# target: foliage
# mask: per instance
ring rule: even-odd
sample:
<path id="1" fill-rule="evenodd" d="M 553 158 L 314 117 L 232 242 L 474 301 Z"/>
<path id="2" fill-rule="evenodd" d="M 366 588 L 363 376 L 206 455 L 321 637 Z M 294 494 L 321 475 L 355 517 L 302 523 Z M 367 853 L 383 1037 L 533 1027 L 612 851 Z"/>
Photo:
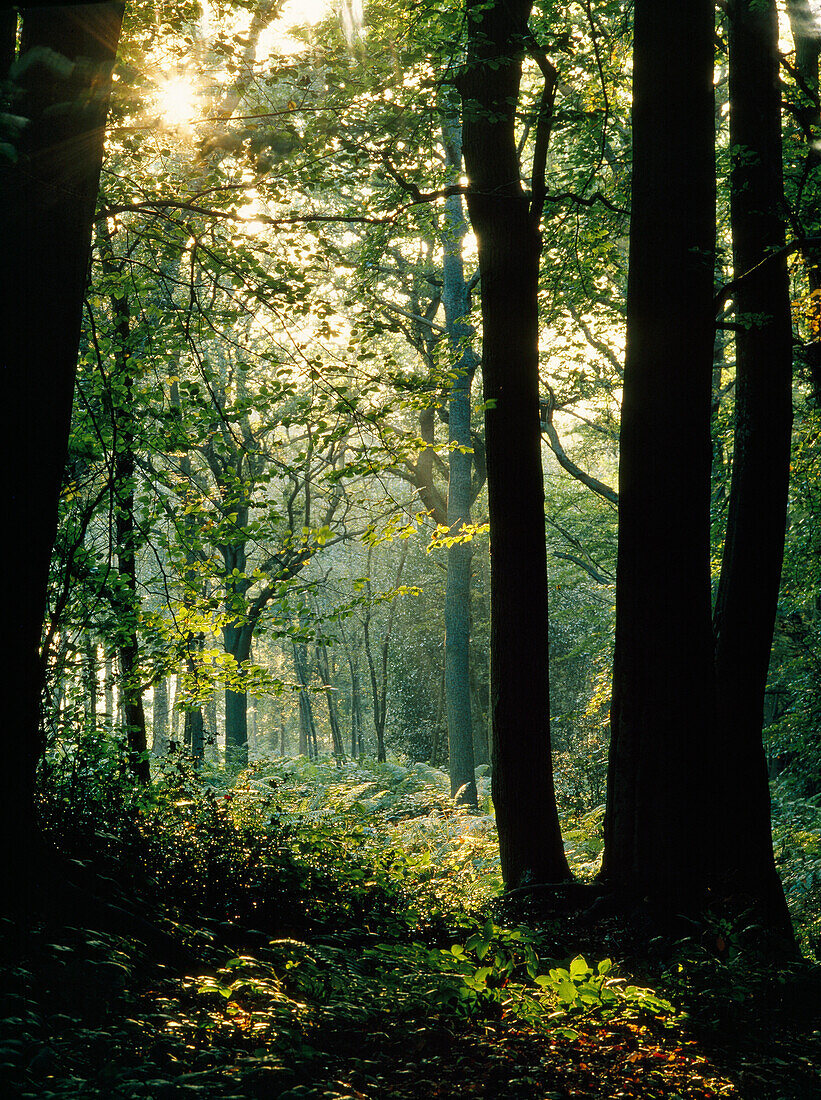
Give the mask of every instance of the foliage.
<path id="1" fill-rule="evenodd" d="M 564 954 L 565 934 L 554 921 L 515 927 L 485 915 L 489 871 L 461 839 L 478 820 L 452 805 L 444 772 L 415 765 L 361 763 L 341 768 L 332 760 L 264 762 L 229 785 L 220 772 L 195 775 L 183 761 L 172 763 L 150 791 L 136 796 L 117 757 L 98 746 L 71 760 L 54 761 L 41 780 L 42 820 L 67 853 L 118 878 L 117 904 L 134 904 L 200 956 L 182 974 L 157 965 L 128 938 L 78 929 L 34 929 L 22 944 L 0 926 L 9 1014 L 0 1036 L 0 1079 L 14 1096 L 160 1097 L 204 1093 L 218 1100 L 246 1097 L 432 1097 L 441 1095 L 431 1082 L 446 1082 L 446 1095 L 484 1095 L 489 1082 L 509 1100 L 567 1094 L 686 1097 L 690 1100 L 737 1095 L 726 1074 L 711 1066 L 672 1003 L 697 1001 L 711 981 L 743 996 L 760 988 L 738 960 L 721 957 L 714 946 L 720 927 L 705 930 L 700 960 L 685 943 L 673 963 L 666 958 L 656 981 L 645 974 L 639 981 L 588 933 L 584 953 Z M 595 814 L 582 830 L 592 836 L 597 827 Z"/>
<path id="2" fill-rule="evenodd" d="M 591 967 L 581 955 L 563 965 L 551 965 L 544 973 L 538 952 L 542 945 L 541 938 L 526 928 L 502 929 L 489 918 L 463 944 L 457 943 L 433 955 L 433 961 L 445 972 L 459 975 L 459 982 L 446 991 L 447 998 L 458 1011 L 498 1018 L 513 1014 L 537 1027 L 556 1027 L 591 1017 L 604 1021 L 647 1013 L 661 1017 L 673 1013 L 672 1004 L 644 989 L 626 984 L 614 976 L 612 960 L 605 959 Z M 558 1033 L 571 1038 L 578 1038 L 578 1031 L 568 1026 L 561 1026 Z"/>
<path id="3" fill-rule="evenodd" d="M 784 776 L 773 785 L 773 836 L 778 868 L 784 883 L 787 900 L 804 954 L 817 962 L 821 962 L 821 796 L 817 795 L 808 799 L 796 795 L 789 776 Z"/>
<path id="4" fill-rule="evenodd" d="M 159 783 L 149 792 L 136 791 L 105 741 L 82 745 L 73 758 L 52 759 L 43 772 L 40 805 L 45 834 L 58 838 L 68 855 L 95 863 L 125 891 L 133 878 L 152 899 L 152 907 L 179 920 L 206 914 L 218 922 L 241 921 L 273 931 L 291 927 L 330 927 L 388 921 L 400 904 L 402 876 L 391 853 L 368 844 L 361 825 L 331 818 L 307 820 L 297 829 L 298 818 L 284 815 L 270 786 L 262 795 L 246 786 L 230 787 L 220 774 L 211 781 L 195 772 L 185 758 L 171 759 Z"/>

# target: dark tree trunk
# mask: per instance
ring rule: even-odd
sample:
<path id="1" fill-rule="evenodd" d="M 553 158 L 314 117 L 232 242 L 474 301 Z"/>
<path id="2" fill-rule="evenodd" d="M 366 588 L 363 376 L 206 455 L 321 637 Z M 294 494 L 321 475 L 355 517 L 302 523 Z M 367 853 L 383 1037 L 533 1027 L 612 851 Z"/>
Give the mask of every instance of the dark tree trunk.
<path id="1" fill-rule="evenodd" d="M 38 652 L 45 609 L 49 562 L 56 532 L 59 495 L 69 434 L 83 295 L 86 283 L 93 214 L 101 165 L 109 77 L 121 26 L 123 4 L 105 3 L 24 11 L 20 54 L 45 46 L 71 59 L 88 58 L 93 64 L 74 67 L 68 77 L 53 73 L 44 59 L 32 65 L 20 81 L 25 94 L 14 103 L 14 112 L 31 120 L 19 139 L 19 161 L 0 165 L 0 331 L 2 338 L 0 396 L 11 421 L 2 435 L 3 502 L 8 530 L 25 534 L 26 554 L 20 555 L 16 539 L 2 539 L 2 607 L 15 641 L 3 661 L 4 699 L 17 701 L 16 721 L 7 721 L 0 784 L 0 836 L 35 839 L 33 799 L 34 771 L 43 747 L 39 731 L 42 673 Z M 9 903 L 37 869 L 24 843 L 3 844 L 2 892 Z M 14 21 L 5 18 L 2 25 L 4 65 L 11 50 Z M 72 101 L 74 110 L 48 110 Z M 96 94 L 90 95 L 90 83 L 96 76 Z"/>
<path id="2" fill-rule="evenodd" d="M 470 418 L 470 390 L 478 359 L 472 347 L 473 330 L 469 324 L 470 295 L 464 276 L 462 248 L 467 229 L 460 195 L 446 198 L 443 228 L 443 281 L 442 296 L 451 360 L 451 384 L 448 404 L 449 466 L 447 514 L 449 533 L 454 536 L 471 523 L 472 485 L 472 444 Z M 448 547 L 444 616 L 445 620 L 445 686 L 447 709 L 451 795 L 464 805 L 477 809 L 470 687 L 470 586 L 473 548 L 469 541 Z M 458 182 L 462 165 L 461 128 L 457 119 L 449 114 L 445 105 L 442 121 L 443 143 L 451 182 Z"/>
<path id="3" fill-rule="evenodd" d="M 493 730 L 493 795 L 499 833 L 503 879 L 509 888 L 528 880 L 548 882 L 569 878 L 555 803 L 550 738 L 547 578 L 539 410 L 538 311 L 537 293 L 541 247 L 538 216 L 521 187 L 515 128 L 524 40 L 532 4 L 523 0 L 467 0 L 468 58 L 459 82 L 463 100 L 463 149 L 469 183 L 468 210 L 478 243 L 483 321 L 483 367 L 491 555 L 491 707 Z"/>
<path id="4" fill-rule="evenodd" d="M 763 710 L 781 572 L 787 511 L 792 419 L 792 323 L 786 258 L 761 265 L 769 253 L 783 248 L 785 242 L 777 15 L 774 0 L 732 0 L 729 6 L 729 40 L 730 144 L 735 153 L 731 178 L 731 216 L 735 289 L 736 347 L 735 426 L 731 488 L 722 568 L 714 611 L 719 780 L 725 823 L 718 836 L 722 878 L 729 886 L 778 908 L 789 926 L 785 902 L 773 859 L 768 778 L 762 739 Z"/>
<path id="5" fill-rule="evenodd" d="M 713 281 L 715 220 L 713 68 L 714 5 L 712 0 L 692 0 L 687 6 L 636 0 L 633 82 L 633 180 L 627 308 L 627 339 L 621 430 L 616 631 L 603 877 L 615 887 L 673 903 L 690 901 L 710 881 L 717 824 L 713 793 L 714 717 L 710 562 L 711 388 L 714 338 Z"/>
<path id="6" fill-rule="evenodd" d="M 225 728 L 226 766 L 241 769 L 248 767 L 248 700 L 247 691 L 240 691 L 228 688 L 225 693 Z M 239 666 L 249 660 L 253 635 L 253 625 L 247 622 L 233 622 L 223 626 L 223 638 L 225 651 L 234 657 Z"/>
<path id="7" fill-rule="evenodd" d="M 185 712 L 183 739 L 185 746 L 193 761 L 195 768 L 202 764 L 204 757 L 204 723 L 202 709 L 198 707 Z"/>
<path id="8" fill-rule="evenodd" d="M 3 9 L 0 13 L 0 81 L 5 81 L 8 77 L 11 66 L 15 58 L 18 18 L 17 10 Z"/>

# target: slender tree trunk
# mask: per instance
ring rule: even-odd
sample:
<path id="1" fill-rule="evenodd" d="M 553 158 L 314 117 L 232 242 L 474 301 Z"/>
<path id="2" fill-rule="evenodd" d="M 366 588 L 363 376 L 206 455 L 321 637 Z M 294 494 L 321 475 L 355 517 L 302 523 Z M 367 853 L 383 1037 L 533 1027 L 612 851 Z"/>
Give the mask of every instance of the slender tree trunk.
<path id="1" fill-rule="evenodd" d="M 713 284 L 715 203 L 713 72 L 714 3 L 710 0 L 693 0 L 685 6 L 635 0 L 633 107 L 633 183 L 627 306 L 627 339 L 621 427 L 617 601 L 610 754 L 603 877 L 615 887 L 674 904 L 691 902 L 711 880 L 717 821 L 713 780 L 715 731 L 712 654 L 710 557 L 711 391 L 714 336 Z"/>
<path id="2" fill-rule="evenodd" d="M 446 198 L 443 228 L 443 281 L 442 300 L 452 363 L 451 370 L 452 379 L 448 404 L 449 466 L 447 517 L 450 536 L 456 536 L 471 522 L 472 486 L 472 455 L 470 390 L 478 359 L 472 348 L 473 329 L 469 324 L 470 296 L 464 275 L 462 248 L 467 229 L 460 195 Z M 472 547 L 469 541 L 448 547 L 444 616 L 445 620 L 445 684 L 447 709 L 451 795 L 464 805 L 477 809 L 470 688 L 470 592 Z M 442 134 L 450 182 L 458 182 L 462 168 L 461 125 L 445 103 L 442 108 Z"/>
<path id="3" fill-rule="evenodd" d="M 370 677 L 372 696 L 374 729 L 376 737 L 378 762 L 386 762 L 385 734 L 387 710 L 388 670 L 391 638 L 395 616 L 395 597 L 391 602 L 386 625 L 381 644 L 375 653 L 371 640 L 371 604 L 369 603 L 363 623 L 364 645 Z M 395 589 L 400 586 L 408 552 L 408 542 L 404 543 L 395 578 Z M 369 600 L 372 600 L 372 586 L 369 578 L 367 585 Z M 371 554 L 369 549 L 368 562 L 368 573 L 370 578 Z"/>
<path id="4" fill-rule="evenodd" d="M 242 769 L 248 767 L 248 700 L 247 691 L 227 688 L 225 692 L 225 715 L 226 765 L 233 768 Z M 233 655 L 238 665 L 249 660 L 253 633 L 253 628 L 250 623 L 234 621 L 223 626 L 223 638 L 225 651 Z"/>
<path id="5" fill-rule="evenodd" d="M 129 301 L 124 291 L 119 289 L 110 299 L 114 320 L 116 376 L 112 380 L 110 399 L 117 440 L 114 475 L 115 529 L 121 603 L 118 614 L 119 655 L 122 680 L 122 697 L 129 765 L 136 779 L 145 784 L 151 782 L 141 678 L 138 666 L 139 654 L 138 630 L 140 603 L 137 588 L 137 553 L 138 529 L 135 520 L 135 446 L 132 402 L 133 382 Z M 109 276 L 120 275 L 116 268 L 109 239 L 103 235 L 101 242 L 104 269 Z"/>
<path id="6" fill-rule="evenodd" d="M 189 752 L 195 768 L 199 767 L 204 759 L 204 726 L 203 713 L 200 707 L 185 711 L 183 739 L 186 748 Z"/>
<path id="7" fill-rule="evenodd" d="M 216 696 L 212 694 L 205 704 L 204 710 L 205 732 L 205 745 L 211 749 L 207 754 L 211 759 L 219 759 L 218 737 L 217 704 Z"/>
<path id="8" fill-rule="evenodd" d="M 98 685 L 97 676 L 97 661 L 96 644 L 91 634 L 86 631 L 84 650 L 84 690 L 86 721 L 86 731 L 92 735 L 96 734 L 97 728 Z"/>
<path id="9" fill-rule="evenodd" d="M 358 668 L 350 662 L 351 685 L 350 706 L 351 713 L 350 717 L 351 727 L 351 756 L 354 760 L 362 757 L 362 726 L 361 703 L 361 693 Z"/>
<path id="10" fill-rule="evenodd" d="M 345 758 L 344 742 L 339 721 L 334 687 L 331 680 L 331 667 L 327 648 L 324 643 L 318 643 L 317 648 L 317 658 L 319 673 L 323 681 L 328 709 L 329 721 L 332 735 L 333 751 L 338 763 L 344 762 Z"/>
<path id="11" fill-rule="evenodd" d="M 384 709 L 385 696 L 380 687 L 377 670 L 377 663 L 371 647 L 369 614 L 368 612 L 363 623 L 364 635 L 364 642 L 366 653 L 371 686 L 374 731 L 376 740 L 378 762 L 386 762 L 386 749 L 384 736 L 386 715 Z"/>
<path id="12" fill-rule="evenodd" d="M 152 733 L 152 755 L 156 758 L 164 757 L 168 753 L 169 731 L 169 698 L 167 677 L 162 676 L 154 683 L 153 694 Z"/>
<path id="13" fill-rule="evenodd" d="M 792 421 L 792 323 L 786 259 L 761 265 L 769 253 L 782 249 L 785 243 L 777 12 L 774 0 L 730 0 L 729 15 L 730 146 L 734 154 L 731 179 L 731 212 L 735 289 L 736 363 L 734 450 L 725 546 L 714 614 L 720 788 L 725 821 L 719 833 L 723 877 L 729 885 L 778 909 L 782 924 L 790 922 L 773 859 L 768 778 L 762 739 L 763 710 L 782 564 L 787 511 Z"/>
<path id="14" fill-rule="evenodd" d="M 101 165 L 110 73 L 119 37 L 123 8 L 119 2 L 23 11 L 20 55 L 38 48 L 90 63 L 61 73 L 53 70 L 45 52 L 20 80 L 21 92 L 12 111 L 31 120 L 19 138 L 16 164 L 4 159 L 0 169 L 0 334 L 0 398 L 11 419 L 2 439 L 4 519 L 10 531 L 25 534 L 26 552 L 21 556 L 16 538 L 2 539 L 0 603 L 15 636 L 2 664 L 2 698 L 16 701 L 16 719 L 6 723 L 0 784 L 0 836 L 21 840 L 4 844 L 0 871 L 5 905 L 27 903 L 28 889 L 43 882 L 42 866 L 31 855 L 35 844 L 41 855 L 33 803 L 35 768 L 41 753 L 40 704 L 43 672 L 38 653 L 46 606 L 49 563 L 56 532 L 59 498 L 70 426 L 83 296 L 86 282 L 93 214 Z M 1 24 L 0 63 L 6 66 L 15 49 L 16 20 L 6 15 Z M 59 111 L 52 108 L 71 102 L 76 109 Z"/>
<path id="15" fill-rule="evenodd" d="M 104 668 L 104 698 L 105 712 L 108 728 L 110 729 L 114 727 L 116 723 L 116 699 L 115 695 L 116 683 L 116 679 L 113 659 L 110 653 L 106 653 Z"/>
<path id="16" fill-rule="evenodd" d="M 481 276 L 485 426 L 491 549 L 491 709 L 494 734 L 492 778 L 503 876 L 508 888 L 530 881 L 555 882 L 569 878 L 554 796 L 550 736 L 547 580 L 539 410 L 538 313 L 537 294 L 541 245 L 539 214 L 521 187 L 515 128 L 523 51 L 532 4 L 523 0 L 467 0 L 468 56 L 459 84 L 463 100 L 463 149 L 469 183 L 468 210 L 477 241 Z"/>
<path id="17" fill-rule="evenodd" d="M 308 689 L 311 672 L 308 664 L 307 647 L 302 643 L 294 643 L 292 647 L 295 671 L 300 685 L 299 698 L 300 730 L 299 751 L 301 755 L 308 755 L 309 759 L 315 759 L 317 755 L 317 737 L 310 696 Z"/>

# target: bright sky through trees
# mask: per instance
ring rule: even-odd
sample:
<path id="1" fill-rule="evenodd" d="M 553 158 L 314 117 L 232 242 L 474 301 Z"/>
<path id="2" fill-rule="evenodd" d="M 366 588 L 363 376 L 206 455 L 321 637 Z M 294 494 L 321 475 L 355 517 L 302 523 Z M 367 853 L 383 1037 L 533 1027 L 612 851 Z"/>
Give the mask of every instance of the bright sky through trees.
<path id="1" fill-rule="evenodd" d="M 202 112 L 192 80 L 186 74 L 178 74 L 159 82 L 156 97 L 157 108 L 164 124 L 175 129 L 188 129 L 193 121 Z"/>

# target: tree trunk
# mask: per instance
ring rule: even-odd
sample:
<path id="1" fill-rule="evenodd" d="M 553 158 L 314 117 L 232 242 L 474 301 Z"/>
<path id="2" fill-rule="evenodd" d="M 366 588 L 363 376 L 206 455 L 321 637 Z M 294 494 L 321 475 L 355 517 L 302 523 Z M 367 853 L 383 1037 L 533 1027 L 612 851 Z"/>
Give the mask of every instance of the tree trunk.
<path id="1" fill-rule="evenodd" d="M 619 533 L 615 652 L 603 878 L 617 888 L 673 904 L 689 902 L 710 881 L 717 822 L 713 792 L 714 725 L 710 560 L 711 388 L 714 335 L 713 285 L 715 200 L 713 77 L 713 0 L 694 0 L 685 6 L 635 0 L 633 107 L 633 183 L 627 306 L 627 337 L 620 448 Z"/>
<path id="2" fill-rule="evenodd" d="M 319 673 L 322 679 L 326 696 L 330 726 L 331 730 L 334 755 L 340 765 L 345 759 L 345 752 L 341 729 L 339 721 L 334 687 L 331 681 L 331 673 L 330 662 L 327 648 L 324 643 L 317 643 L 317 658 Z"/>
<path id="3" fill-rule="evenodd" d="M 724 825 L 719 834 L 722 879 L 730 887 L 777 907 L 789 927 L 785 901 L 773 860 L 768 777 L 762 738 L 763 710 L 781 572 L 787 511 L 792 419 L 792 322 L 786 257 L 762 265 L 769 253 L 782 249 L 785 242 L 777 15 L 774 0 L 731 0 L 729 11 L 730 146 L 734 154 L 731 179 L 731 214 L 735 288 L 736 362 L 734 450 L 725 546 L 714 614 L 719 772 Z"/>
<path id="4" fill-rule="evenodd" d="M 183 739 L 185 746 L 191 757 L 195 768 L 199 767 L 204 759 L 204 723 L 202 709 L 198 707 L 185 712 Z"/>
<path id="5" fill-rule="evenodd" d="M 25 536 L 25 554 L 20 554 L 17 538 L 2 539 L 2 608 L 15 634 L 2 666 L 4 699 L 17 701 L 16 721 L 7 721 L 0 784 L 0 835 L 22 841 L 4 844 L 0 875 L 6 904 L 26 902 L 25 884 L 34 885 L 42 869 L 30 853 L 38 838 L 33 802 L 35 768 L 43 747 L 39 730 L 42 672 L 38 652 L 46 606 L 49 562 L 56 532 L 59 497 L 70 426 L 83 294 L 86 282 L 93 213 L 100 172 L 110 76 L 122 21 L 122 3 L 24 10 L 20 43 L 21 56 L 41 46 L 74 60 L 83 56 L 92 63 L 73 67 L 68 75 L 55 72 L 45 53 L 19 80 L 22 91 L 12 111 L 31 120 L 18 141 L 18 162 L 0 165 L 0 332 L 3 336 L 0 396 L 11 420 L 2 436 L 3 513 L 9 530 Z M 3 65 L 13 53 L 16 20 L 5 17 L 1 27 Z M 50 109 L 71 102 L 73 110 Z"/>
<path id="6" fill-rule="evenodd" d="M 86 631 L 84 642 L 84 692 L 86 723 L 86 732 L 95 735 L 97 730 L 98 681 L 97 676 L 97 659 L 96 644 L 91 634 Z"/>
<path id="7" fill-rule="evenodd" d="M 372 586 L 370 581 L 372 552 L 372 546 L 368 554 L 368 574 L 367 589 L 369 601 L 363 624 L 364 644 L 371 684 L 373 711 L 373 719 L 377 745 L 377 762 L 386 762 L 385 732 L 387 709 L 388 671 L 390 644 L 395 616 L 396 598 L 392 599 L 383 637 L 377 654 L 374 653 L 370 634 L 372 599 Z M 408 544 L 406 540 L 402 549 L 395 579 L 395 589 L 400 586 L 402 577 L 408 554 Z"/>
<path id="8" fill-rule="evenodd" d="M 216 695 L 212 694 L 205 704 L 204 711 L 205 733 L 205 745 L 209 747 L 211 751 L 206 755 L 212 759 L 219 760 L 218 736 L 217 703 Z"/>
<path id="9" fill-rule="evenodd" d="M 462 248 L 467 229 L 460 195 L 446 198 L 442 239 L 443 249 L 443 286 L 442 295 L 451 361 L 451 383 L 448 406 L 449 467 L 447 515 L 449 534 L 456 537 L 471 522 L 472 486 L 472 445 L 470 419 L 470 390 L 478 359 L 472 348 L 473 329 L 469 324 L 470 296 L 464 277 Z M 445 620 L 445 685 L 447 709 L 451 795 L 467 807 L 478 808 L 474 761 L 470 687 L 470 590 L 472 547 L 469 541 L 448 546 L 444 616 Z M 458 182 L 462 168 L 461 126 L 444 104 L 442 111 L 442 134 L 450 182 Z"/>
<path id="10" fill-rule="evenodd" d="M 528 881 L 555 882 L 569 878 L 555 803 L 550 736 L 547 578 L 539 410 L 538 313 L 537 294 L 541 245 L 538 218 L 521 186 L 515 127 L 523 49 L 532 4 L 523 0 L 467 0 L 468 56 L 459 84 L 463 100 L 463 149 L 469 183 L 468 210 L 478 244 L 483 322 L 483 368 L 491 556 L 491 708 L 493 728 L 493 797 L 496 810 L 503 878 L 509 888 Z"/>
<path id="11" fill-rule="evenodd" d="M 107 728 L 112 729 L 116 724 L 116 713 L 117 705 L 115 695 L 116 679 L 113 658 L 110 653 L 106 653 L 104 668 L 104 702 Z"/>
<path id="12" fill-rule="evenodd" d="M 317 755 L 317 739 L 315 725 L 308 686 L 311 674 L 308 663 L 307 648 L 303 643 L 294 643 L 292 647 L 295 671 L 300 685 L 299 698 L 300 731 L 299 746 L 299 755 L 308 755 L 309 759 L 315 759 Z"/>
<path id="13" fill-rule="evenodd" d="M 248 765 L 248 702 L 247 691 L 225 688 L 225 727 L 226 767 L 244 770 Z M 225 652 L 231 654 L 239 665 L 249 660 L 253 633 L 253 626 L 246 622 L 238 622 L 234 621 L 223 626 L 223 639 Z"/>
<path id="14" fill-rule="evenodd" d="M 168 754 L 169 732 L 169 697 L 167 677 L 162 676 L 154 683 L 153 696 L 152 733 L 152 755 L 156 758 L 163 757 Z"/>
<path id="15" fill-rule="evenodd" d="M 358 669 L 352 662 L 350 666 L 351 676 L 351 713 L 350 717 L 351 727 L 351 757 L 355 760 L 363 756 L 362 734 L 361 694 Z"/>
<path id="16" fill-rule="evenodd" d="M 138 530 L 135 520 L 135 461 L 134 416 L 132 405 L 133 381 L 129 300 L 121 287 L 112 295 L 111 305 L 114 322 L 114 355 L 116 370 L 109 392 L 111 414 L 117 429 L 117 444 L 114 468 L 115 530 L 119 577 L 117 630 L 119 639 L 119 655 L 122 680 L 122 697 L 129 765 L 135 778 L 144 785 L 151 782 L 141 676 L 138 668 L 139 648 L 138 630 L 140 603 L 137 588 L 137 548 Z M 110 276 L 122 275 L 115 264 L 110 241 L 104 233 L 100 241 L 104 271 Z"/>

